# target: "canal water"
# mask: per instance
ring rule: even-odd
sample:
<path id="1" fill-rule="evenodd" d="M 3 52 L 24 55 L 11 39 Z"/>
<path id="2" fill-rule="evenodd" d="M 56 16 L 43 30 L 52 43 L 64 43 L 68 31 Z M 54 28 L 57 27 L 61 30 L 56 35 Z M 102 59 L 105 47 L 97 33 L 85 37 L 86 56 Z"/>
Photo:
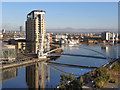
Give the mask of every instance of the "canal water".
<path id="1" fill-rule="evenodd" d="M 38 63 L 25 67 L 16 68 L 2 71 L 2 76 L 3 74 L 2 81 L 2 87 L 5 88 L 54 88 L 58 85 L 60 84 L 60 75 L 72 73 L 76 75 L 78 77 L 94 69 L 92 68 L 86 68 L 67 66 L 63 66 L 52 64 L 48 64 L 45 62 L 42 62 Z M 90 66 L 97 67 L 101 66 L 113 60 L 119 56 L 120 56 L 118 52 L 120 49 L 120 48 L 119 44 L 113 45 L 99 45 L 95 44 L 97 45 L 88 45 L 70 46 L 62 46 L 63 49 L 65 54 L 83 55 L 96 56 L 103 57 L 107 57 L 107 59 L 92 58 L 76 56 L 62 56 L 56 60 L 52 60 L 49 62 L 54 63 L 59 63 L 66 64 L 83 66 L 87 66 L 92 67 Z"/>

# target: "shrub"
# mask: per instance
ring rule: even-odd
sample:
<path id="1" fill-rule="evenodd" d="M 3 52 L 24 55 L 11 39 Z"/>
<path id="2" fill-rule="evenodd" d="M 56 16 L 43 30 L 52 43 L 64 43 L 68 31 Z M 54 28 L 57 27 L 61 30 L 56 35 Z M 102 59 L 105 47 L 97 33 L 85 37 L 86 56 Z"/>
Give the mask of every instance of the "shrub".
<path id="1" fill-rule="evenodd" d="M 80 79 L 80 83 L 83 84 L 83 77 L 81 75 Z"/>
<path id="2" fill-rule="evenodd" d="M 95 87 L 98 88 L 102 88 L 104 85 L 104 81 L 99 81 L 95 83 Z"/>
<path id="3" fill-rule="evenodd" d="M 104 81 L 108 80 L 110 76 L 110 74 L 109 74 L 107 69 L 104 67 L 100 67 L 96 69 L 95 75 L 96 75 L 98 79 L 102 79 Z"/>

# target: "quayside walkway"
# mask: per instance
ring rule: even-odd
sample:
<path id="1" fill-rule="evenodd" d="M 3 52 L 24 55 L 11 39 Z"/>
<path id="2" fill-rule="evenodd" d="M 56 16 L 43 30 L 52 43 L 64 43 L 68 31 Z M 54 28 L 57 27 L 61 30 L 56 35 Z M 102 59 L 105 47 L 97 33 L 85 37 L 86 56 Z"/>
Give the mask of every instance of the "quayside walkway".
<path id="1" fill-rule="evenodd" d="M 26 60 L 24 61 L 14 62 L 10 64 L 5 64 L 0 66 L 0 69 L 6 69 L 16 67 L 20 67 L 26 65 L 28 65 L 39 62 L 50 60 L 50 58 L 40 58 L 40 59 Z"/>
<path id="2" fill-rule="evenodd" d="M 90 66 L 82 66 L 78 65 L 68 64 L 57 63 L 51 62 L 47 62 L 47 64 L 50 64 L 62 66 L 72 67 L 83 68 L 90 68 L 88 69 L 92 68 L 93 69 L 98 67 Z"/>
<path id="3" fill-rule="evenodd" d="M 19 67 L 28 65 L 39 62 L 43 61 L 47 61 L 51 59 L 49 58 L 45 57 L 47 58 L 44 58 L 40 57 L 42 58 L 37 58 L 31 59 L 29 58 L 33 58 L 28 55 L 30 54 L 27 55 L 23 54 L 21 58 L 23 58 L 24 60 L 25 61 L 21 61 L 19 60 L 15 62 L 12 62 L 8 64 L 4 64 L 2 65 L 1 63 L 0 68 L 1 69 L 6 69 L 15 67 Z M 44 56 L 48 56 L 46 55 L 48 54 L 55 51 L 59 49 L 62 49 L 60 48 L 56 48 L 58 49 L 54 49 L 50 51 L 45 53 Z M 22 60 L 23 59 L 21 59 L 21 60 Z"/>

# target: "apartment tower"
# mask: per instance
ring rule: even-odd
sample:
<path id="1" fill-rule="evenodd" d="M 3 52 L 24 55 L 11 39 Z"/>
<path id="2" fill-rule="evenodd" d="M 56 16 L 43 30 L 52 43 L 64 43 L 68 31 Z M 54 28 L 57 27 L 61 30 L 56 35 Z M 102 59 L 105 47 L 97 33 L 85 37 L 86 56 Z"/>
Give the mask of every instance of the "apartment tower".
<path id="1" fill-rule="evenodd" d="M 27 15 L 26 28 L 26 40 L 27 42 L 26 47 L 29 52 L 34 53 L 36 54 L 40 51 L 44 52 L 44 48 L 46 48 L 45 37 L 46 32 L 45 27 L 45 11 L 41 10 L 35 10 L 31 12 Z"/>

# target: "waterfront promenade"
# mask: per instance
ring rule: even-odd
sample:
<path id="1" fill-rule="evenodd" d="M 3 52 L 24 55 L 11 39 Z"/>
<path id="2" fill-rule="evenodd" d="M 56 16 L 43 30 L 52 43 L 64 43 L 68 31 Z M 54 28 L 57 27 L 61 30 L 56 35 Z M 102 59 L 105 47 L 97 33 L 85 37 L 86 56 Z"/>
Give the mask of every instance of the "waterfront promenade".
<path id="1" fill-rule="evenodd" d="M 19 67 L 33 64 L 39 62 L 50 60 L 50 58 L 40 58 L 38 59 L 26 60 L 24 61 L 14 62 L 10 64 L 4 64 L 0 66 L 0 69 L 6 69 L 15 67 Z"/>
<path id="2" fill-rule="evenodd" d="M 19 67 L 25 65 L 25 66 L 29 64 L 29 65 L 32 64 L 43 61 L 47 61 L 51 59 L 47 57 L 43 58 L 45 57 L 41 57 L 37 58 L 37 55 L 33 54 L 20 54 L 19 53 L 18 58 L 15 62 L 11 62 L 8 64 L 4 64 L 0 66 L 0 69 L 5 69 L 15 67 Z M 44 56 L 47 56 L 47 54 L 58 50 L 62 48 L 57 48 L 55 49 L 54 49 L 44 54 Z"/>

